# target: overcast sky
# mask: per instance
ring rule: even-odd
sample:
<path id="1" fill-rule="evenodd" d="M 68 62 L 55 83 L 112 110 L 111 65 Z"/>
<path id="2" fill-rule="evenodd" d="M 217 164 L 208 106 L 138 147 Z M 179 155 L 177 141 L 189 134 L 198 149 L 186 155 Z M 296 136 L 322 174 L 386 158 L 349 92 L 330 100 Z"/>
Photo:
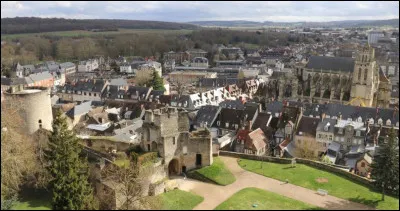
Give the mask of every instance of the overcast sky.
<path id="1" fill-rule="evenodd" d="M 87 19 L 119 19 L 142 20 L 151 20 L 181 22 L 215 20 L 235 20 L 289 22 L 298 21 L 325 21 L 348 20 L 365 20 L 388 19 L 399 18 L 399 1 L 387 2 L 382 1 L 324 2 L 287 2 L 289 1 L 275 2 L 198 2 L 194 1 L 182 2 L 123 2 L 107 1 L 99 2 L 51 1 L 47 2 L 1 1 L 1 18 L 10 17 L 53 17 Z"/>

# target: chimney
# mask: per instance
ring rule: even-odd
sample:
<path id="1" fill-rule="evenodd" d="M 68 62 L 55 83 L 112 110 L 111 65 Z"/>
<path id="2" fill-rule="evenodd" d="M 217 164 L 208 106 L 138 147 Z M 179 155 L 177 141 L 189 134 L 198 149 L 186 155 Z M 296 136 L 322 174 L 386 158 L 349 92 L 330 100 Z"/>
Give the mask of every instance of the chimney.
<path id="1" fill-rule="evenodd" d="M 321 120 L 322 122 L 325 118 L 326 114 L 324 113 L 322 113 L 321 116 Z"/>
<path id="2" fill-rule="evenodd" d="M 246 122 L 248 123 L 245 125 L 245 129 L 249 131 L 251 130 L 252 121 L 250 120 Z"/>

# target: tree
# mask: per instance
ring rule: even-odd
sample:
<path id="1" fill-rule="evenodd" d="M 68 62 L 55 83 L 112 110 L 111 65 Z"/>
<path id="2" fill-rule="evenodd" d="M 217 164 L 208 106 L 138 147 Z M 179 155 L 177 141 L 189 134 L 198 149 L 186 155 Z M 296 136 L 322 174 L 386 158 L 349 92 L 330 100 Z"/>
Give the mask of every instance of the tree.
<path id="1" fill-rule="evenodd" d="M 379 151 L 375 156 L 371 165 L 372 170 L 371 173 L 371 178 L 375 180 L 376 187 L 382 190 L 382 201 L 384 201 L 385 192 L 389 191 L 398 195 L 399 195 L 399 155 L 398 144 L 396 144 L 396 139 L 397 137 L 393 127 L 390 131 L 388 139 L 384 143 L 380 144 Z"/>
<path id="2" fill-rule="evenodd" d="M 21 125 L 25 124 L 20 115 L 20 104 L 7 100 L 1 103 L 1 145 L 1 194 L 2 208 L 6 209 L 7 207 L 12 206 L 12 202 L 17 198 L 17 194 L 23 184 L 24 184 L 25 180 L 29 174 L 35 170 L 35 159 L 34 148 L 32 142 L 29 138 L 23 131 Z M 3 203 L 3 201 L 8 203 Z"/>
<path id="3" fill-rule="evenodd" d="M 149 84 L 152 79 L 152 73 L 154 72 L 154 68 L 147 68 L 141 67 L 136 73 L 135 77 L 135 81 L 136 85 L 141 86 L 145 86 Z"/>
<path id="4" fill-rule="evenodd" d="M 99 201 L 101 202 L 101 209 L 115 209 L 114 204 L 118 204 L 122 205 L 119 209 L 127 210 L 150 209 L 159 209 L 160 202 L 154 197 L 151 198 L 147 196 L 149 183 L 149 177 L 152 173 L 152 166 L 148 166 L 147 168 L 142 168 L 135 162 L 132 159 L 129 166 L 120 167 L 113 164 L 106 165 L 100 174 L 101 181 L 109 187 L 106 189 L 100 189 L 98 192 Z"/>
<path id="5" fill-rule="evenodd" d="M 90 209 L 94 209 L 92 189 L 88 181 L 88 166 L 87 161 L 81 158 L 80 155 L 81 149 L 78 142 L 79 140 L 72 131 L 68 130 L 68 126 L 65 117 L 62 116 L 62 113 L 59 109 L 53 122 L 53 130 L 49 139 L 48 148 L 45 152 L 45 158 L 48 163 L 47 168 L 52 177 L 50 183 L 53 193 L 52 208 L 58 210 L 67 210 Z"/>
<path id="6" fill-rule="evenodd" d="M 245 77 L 243 70 L 240 70 L 237 77 L 239 79 L 244 79 Z"/>
<path id="7" fill-rule="evenodd" d="M 312 160 L 317 160 L 318 157 L 317 152 L 320 147 L 318 143 L 314 140 L 312 139 L 315 137 L 305 135 L 303 140 L 299 141 L 296 141 L 295 145 L 296 147 L 294 153 L 296 157 Z M 309 138 L 308 140 L 306 139 Z"/>
<path id="8" fill-rule="evenodd" d="M 151 82 L 150 80 L 150 84 L 153 88 L 153 90 L 165 91 L 164 83 L 163 80 L 155 70 L 153 70 Z"/>

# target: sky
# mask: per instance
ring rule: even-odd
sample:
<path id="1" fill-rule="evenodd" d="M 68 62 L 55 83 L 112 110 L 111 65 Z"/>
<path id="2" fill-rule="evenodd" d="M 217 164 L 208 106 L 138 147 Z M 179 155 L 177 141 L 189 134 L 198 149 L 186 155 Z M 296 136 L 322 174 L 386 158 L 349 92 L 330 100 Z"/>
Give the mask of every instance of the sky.
<path id="1" fill-rule="evenodd" d="M 150 20 L 176 22 L 205 21 L 212 20 L 226 21 L 233 20 L 242 20 L 262 22 L 265 21 L 284 22 L 313 21 L 317 22 L 326 21 L 355 20 L 378 20 L 399 18 L 399 1 L 353 1 L 349 2 L 329 1 L 322 2 L 318 1 L 301 2 L 297 1 L 275 1 L 271 2 L 265 1 L 254 2 L 248 1 L 222 2 L 201 2 L 197 1 L 175 2 L 151 1 L 147 2 L 107 1 L 96 2 L 84 1 L 48 1 L 44 2 L 36 1 L 1 1 L 1 18 L 12 17 L 39 17 L 46 18 L 51 17 L 75 19 L 118 19 L 141 20 Z"/>

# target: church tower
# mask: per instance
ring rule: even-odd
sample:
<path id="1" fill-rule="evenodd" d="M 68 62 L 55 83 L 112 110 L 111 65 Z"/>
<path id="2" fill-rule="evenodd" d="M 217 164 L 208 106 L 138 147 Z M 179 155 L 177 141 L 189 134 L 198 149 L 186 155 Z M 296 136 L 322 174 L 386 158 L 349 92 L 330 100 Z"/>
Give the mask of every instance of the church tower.
<path id="1" fill-rule="evenodd" d="M 357 55 L 355 62 L 353 74 L 352 79 L 352 84 L 350 98 L 351 105 L 359 106 L 360 105 L 370 107 L 374 106 L 374 96 L 376 93 L 378 86 L 379 79 L 379 75 L 375 59 L 375 52 L 373 48 L 368 44 L 358 50 Z"/>

